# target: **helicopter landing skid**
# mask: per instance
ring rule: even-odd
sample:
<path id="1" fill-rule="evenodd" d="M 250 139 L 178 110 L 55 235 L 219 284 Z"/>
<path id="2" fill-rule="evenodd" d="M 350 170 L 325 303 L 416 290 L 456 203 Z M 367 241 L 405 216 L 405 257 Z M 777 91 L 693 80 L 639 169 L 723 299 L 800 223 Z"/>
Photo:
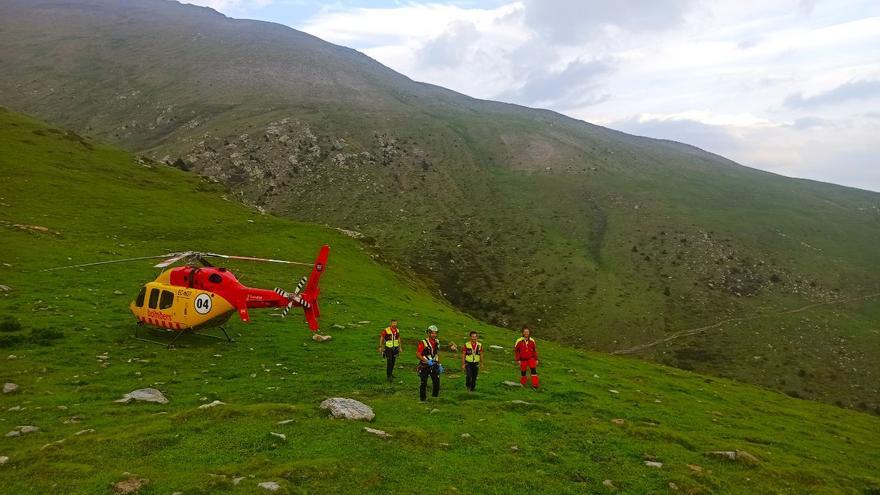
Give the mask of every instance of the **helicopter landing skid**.
<path id="1" fill-rule="evenodd" d="M 165 331 L 165 333 L 176 333 L 172 340 L 168 343 L 150 339 L 144 338 L 138 335 L 138 329 L 144 325 L 139 321 L 136 325 L 133 337 L 137 340 L 164 346 L 169 349 L 174 347 L 175 342 L 185 333 L 189 333 L 195 336 L 210 338 L 219 340 L 223 340 L 223 337 L 212 335 L 202 333 L 198 333 L 192 330 L 174 331 Z M 219 326 L 220 329 L 228 342 L 232 343 L 236 341 L 231 338 L 223 327 Z"/>

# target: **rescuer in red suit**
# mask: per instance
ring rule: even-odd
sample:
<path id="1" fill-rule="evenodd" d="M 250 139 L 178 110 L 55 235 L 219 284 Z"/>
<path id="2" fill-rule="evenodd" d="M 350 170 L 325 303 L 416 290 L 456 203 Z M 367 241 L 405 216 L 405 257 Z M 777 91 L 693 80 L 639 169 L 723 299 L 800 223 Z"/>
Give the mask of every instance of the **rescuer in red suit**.
<path id="1" fill-rule="evenodd" d="M 529 370 L 531 375 L 531 384 L 534 389 L 539 388 L 539 379 L 537 371 L 537 367 L 539 363 L 537 350 L 535 342 L 530 336 L 530 329 L 525 325 L 522 330 L 522 337 L 517 340 L 514 348 L 516 361 L 519 363 L 521 375 L 520 382 L 524 387 L 527 382 L 526 372 Z"/>

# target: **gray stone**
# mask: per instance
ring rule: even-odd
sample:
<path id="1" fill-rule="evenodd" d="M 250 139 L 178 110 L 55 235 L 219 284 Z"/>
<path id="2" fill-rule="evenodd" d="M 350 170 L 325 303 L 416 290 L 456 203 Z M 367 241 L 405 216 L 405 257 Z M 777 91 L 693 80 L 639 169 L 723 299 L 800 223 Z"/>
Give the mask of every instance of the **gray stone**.
<path id="1" fill-rule="evenodd" d="M 521 385 L 520 383 L 507 380 L 508 381 L 501 382 L 505 385 L 511 387 L 522 387 L 522 383 Z"/>
<path id="2" fill-rule="evenodd" d="M 213 402 L 205 404 L 198 406 L 198 409 L 206 409 L 215 407 L 221 405 L 225 405 L 225 403 L 221 401 L 217 400 L 214 400 Z"/>
<path id="3" fill-rule="evenodd" d="M 124 395 L 121 399 L 115 401 L 113 402 L 126 404 L 134 401 L 141 401 L 165 404 L 169 402 L 162 392 L 153 388 L 146 388 L 144 389 L 138 389 Z"/>
<path id="4" fill-rule="evenodd" d="M 40 431 L 39 427 L 28 425 L 23 426 L 18 426 L 13 430 L 9 432 L 4 436 L 8 437 L 18 437 L 23 435 Z"/>
<path id="5" fill-rule="evenodd" d="M 6 394 L 14 393 L 18 391 L 19 389 L 19 385 L 10 382 L 6 382 L 3 386 L 3 393 Z"/>
<path id="6" fill-rule="evenodd" d="M 467 439 L 471 438 L 471 435 L 468 433 L 462 433 L 461 436 L 461 438 Z"/>
<path id="7" fill-rule="evenodd" d="M 271 432 L 270 431 L 270 435 L 279 438 L 284 441 L 286 441 L 286 435 L 281 433 Z"/>
<path id="8" fill-rule="evenodd" d="M 7 456 L 0 456 L 0 466 L 2 466 L 8 463 L 9 461 L 9 457 Z"/>
<path id="9" fill-rule="evenodd" d="M 276 482 L 272 481 L 267 481 L 269 482 L 262 482 L 258 484 L 258 487 L 262 488 L 266 490 L 274 492 L 280 489 L 280 485 Z"/>
<path id="10" fill-rule="evenodd" d="M 739 462 L 750 465 L 754 465 L 759 463 L 761 461 L 757 457 L 745 451 L 741 450 L 736 450 L 736 460 Z"/>
<path id="11" fill-rule="evenodd" d="M 645 465 L 649 467 L 658 468 L 662 468 L 663 464 L 664 463 L 653 461 L 644 461 Z"/>
<path id="12" fill-rule="evenodd" d="M 373 421 L 375 415 L 372 409 L 368 406 L 356 400 L 347 398 L 330 398 L 323 401 L 320 405 L 321 409 L 329 410 L 332 417 L 353 420 Z"/>
<path id="13" fill-rule="evenodd" d="M 511 401 L 512 404 L 525 405 L 531 405 L 531 403 L 526 401 L 520 400 L 515 400 Z"/>
<path id="14" fill-rule="evenodd" d="M 383 438 L 389 438 L 393 436 L 382 430 L 375 429 L 367 427 L 364 427 L 364 431 L 380 437 Z"/>
<path id="15" fill-rule="evenodd" d="M 608 488 L 613 489 L 617 489 L 612 480 L 608 479 L 607 479 L 603 481 L 603 485 Z"/>

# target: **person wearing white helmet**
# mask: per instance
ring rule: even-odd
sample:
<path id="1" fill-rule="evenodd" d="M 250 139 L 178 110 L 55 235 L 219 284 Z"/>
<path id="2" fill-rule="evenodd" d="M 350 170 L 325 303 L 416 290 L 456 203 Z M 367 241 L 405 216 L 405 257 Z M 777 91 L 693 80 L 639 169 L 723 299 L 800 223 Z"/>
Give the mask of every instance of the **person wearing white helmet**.
<path id="1" fill-rule="evenodd" d="M 421 401 L 426 401 L 427 391 L 427 380 L 430 375 L 432 382 L 432 397 L 438 397 L 440 389 L 440 380 L 439 376 L 444 370 L 439 357 L 439 343 L 437 336 L 439 331 L 436 325 L 430 325 L 426 331 L 427 336 L 419 344 L 417 352 L 417 356 L 419 360 L 418 372 L 421 380 L 419 393 Z"/>

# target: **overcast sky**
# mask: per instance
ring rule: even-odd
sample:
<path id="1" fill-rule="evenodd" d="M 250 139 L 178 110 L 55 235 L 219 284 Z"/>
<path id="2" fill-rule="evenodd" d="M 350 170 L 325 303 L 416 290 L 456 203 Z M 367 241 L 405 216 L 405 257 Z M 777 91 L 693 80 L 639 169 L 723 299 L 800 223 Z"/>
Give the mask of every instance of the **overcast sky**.
<path id="1" fill-rule="evenodd" d="M 483 0 L 441 2 L 360 0 L 313 2 L 298 0 L 192 0 L 188 2 L 210 6 L 232 17 L 260 19 L 286 24 L 337 44 L 349 46 L 414 79 L 443 86 L 472 96 L 543 108 L 630 133 L 685 142 L 725 156 L 743 164 L 794 177 L 809 178 L 880 191 L 880 4 L 880 0 Z"/>

